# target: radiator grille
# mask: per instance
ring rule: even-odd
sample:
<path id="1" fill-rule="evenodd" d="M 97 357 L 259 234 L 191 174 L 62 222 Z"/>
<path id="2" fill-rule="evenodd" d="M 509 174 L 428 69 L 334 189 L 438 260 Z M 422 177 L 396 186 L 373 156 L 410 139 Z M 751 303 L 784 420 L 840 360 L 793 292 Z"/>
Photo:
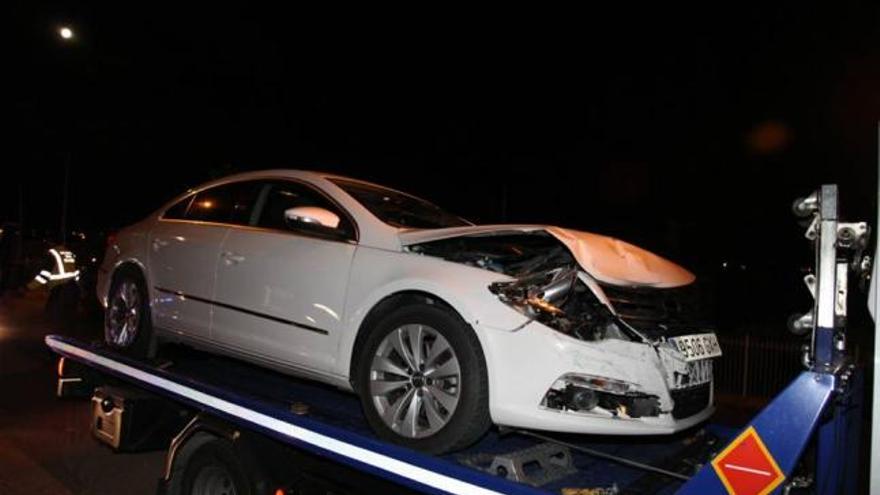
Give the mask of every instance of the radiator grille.
<path id="1" fill-rule="evenodd" d="M 639 287 L 627 287 L 603 285 L 602 289 L 620 318 L 638 330 L 644 331 L 652 335 L 659 332 L 668 337 L 683 333 L 691 333 L 696 330 L 706 329 L 707 325 L 699 290 L 695 283 L 684 287 L 663 289 Z"/>
<path id="2" fill-rule="evenodd" d="M 670 395 L 674 402 L 672 414 L 675 419 L 679 419 L 686 418 L 698 413 L 707 407 L 709 403 L 711 392 L 711 383 L 670 391 Z"/>

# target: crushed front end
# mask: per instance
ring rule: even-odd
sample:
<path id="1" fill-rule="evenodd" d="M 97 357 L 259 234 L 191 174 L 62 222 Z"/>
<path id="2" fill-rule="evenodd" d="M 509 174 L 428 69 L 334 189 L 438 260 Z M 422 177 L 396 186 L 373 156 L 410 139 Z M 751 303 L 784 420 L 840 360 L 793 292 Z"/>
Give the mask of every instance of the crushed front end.
<path id="1" fill-rule="evenodd" d="M 417 246 L 416 252 L 445 257 L 509 275 L 509 279 L 491 284 L 488 289 L 498 300 L 525 317 L 523 323 L 512 329 L 485 328 L 483 333 L 492 352 L 490 368 L 504 376 L 491 379 L 492 416 L 496 423 L 537 429 L 589 433 L 638 434 L 672 433 L 703 421 L 713 412 L 712 359 L 721 355 L 717 340 L 700 314 L 697 288 L 692 279 L 682 285 L 626 283 L 618 272 L 613 281 L 587 272 L 573 255 L 575 249 L 545 231 L 446 240 Z"/>

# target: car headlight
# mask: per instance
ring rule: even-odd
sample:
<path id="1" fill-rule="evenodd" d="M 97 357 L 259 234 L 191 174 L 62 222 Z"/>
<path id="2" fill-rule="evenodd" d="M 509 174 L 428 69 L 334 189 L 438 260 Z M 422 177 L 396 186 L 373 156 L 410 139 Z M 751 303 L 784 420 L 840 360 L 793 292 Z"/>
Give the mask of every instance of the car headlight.
<path id="1" fill-rule="evenodd" d="M 493 283 L 489 287 L 490 291 L 498 295 L 501 300 L 523 314 L 530 317 L 542 312 L 554 314 L 559 314 L 563 311 L 555 305 L 564 301 L 571 289 L 576 279 L 576 270 L 556 268 L 547 271 L 529 275 L 514 281 Z"/>
<path id="2" fill-rule="evenodd" d="M 496 282 L 489 286 L 489 290 L 498 296 L 499 300 L 530 319 L 535 320 L 560 332 L 582 340 L 598 340 L 610 337 L 629 339 L 619 325 L 608 307 L 601 303 L 592 291 L 580 278 L 578 270 L 574 268 L 562 267 L 527 275 L 512 281 Z"/>

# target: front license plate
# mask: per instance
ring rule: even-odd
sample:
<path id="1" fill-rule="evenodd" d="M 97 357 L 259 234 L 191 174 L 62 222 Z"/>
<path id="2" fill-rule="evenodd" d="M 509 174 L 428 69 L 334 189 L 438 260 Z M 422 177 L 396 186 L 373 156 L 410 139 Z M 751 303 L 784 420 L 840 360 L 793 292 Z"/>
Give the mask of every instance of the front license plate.
<path id="1" fill-rule="evenodd" d="M 688 368 L 689 374 L 688 374 L 686 386 L 690 387 L 691 386 L 701 385 L 712 381 L 712 361 L 709 359 L 702 360 L 688 363 Z"/>
<path id="2" fill-rule="evenodd" d="M 721 356 L 722 352 L 715 333 L 705 333 L 703 334 L 697 334 L 673 337 L 669 339 L 683 355 L 686 361 L 694 361 Z"/>

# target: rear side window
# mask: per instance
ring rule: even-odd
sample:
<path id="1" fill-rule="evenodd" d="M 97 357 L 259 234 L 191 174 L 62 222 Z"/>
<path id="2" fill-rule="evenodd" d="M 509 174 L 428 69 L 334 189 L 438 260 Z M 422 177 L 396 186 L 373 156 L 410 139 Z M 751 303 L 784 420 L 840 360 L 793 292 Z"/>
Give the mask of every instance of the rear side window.
<path id="1" fill-rule="evenodd" d="M 186 214 L 193 197 L 194 196 L 190 195 L 185 198 L 174 205 L 165 211 L 162 218 L 169 219 L 175 219 L 180 220 L 186 218 Z"/>
<path id="2" fill-rule="evenodd" d="M 249 181 L 226 184 L 208 189 L 197 193 L 194 197 L 188 198 L 175 205 L 165 213 L 165 218 L 175 218 L 198 221 L 247 225 L 251 223 L 255 203 L 261 186 L 258 182 Z M 179 215 L 182 208 L 186 208 L 183 216 L 173 216 Z M 185 204 L 189 207 L 180 206 Z"/>

